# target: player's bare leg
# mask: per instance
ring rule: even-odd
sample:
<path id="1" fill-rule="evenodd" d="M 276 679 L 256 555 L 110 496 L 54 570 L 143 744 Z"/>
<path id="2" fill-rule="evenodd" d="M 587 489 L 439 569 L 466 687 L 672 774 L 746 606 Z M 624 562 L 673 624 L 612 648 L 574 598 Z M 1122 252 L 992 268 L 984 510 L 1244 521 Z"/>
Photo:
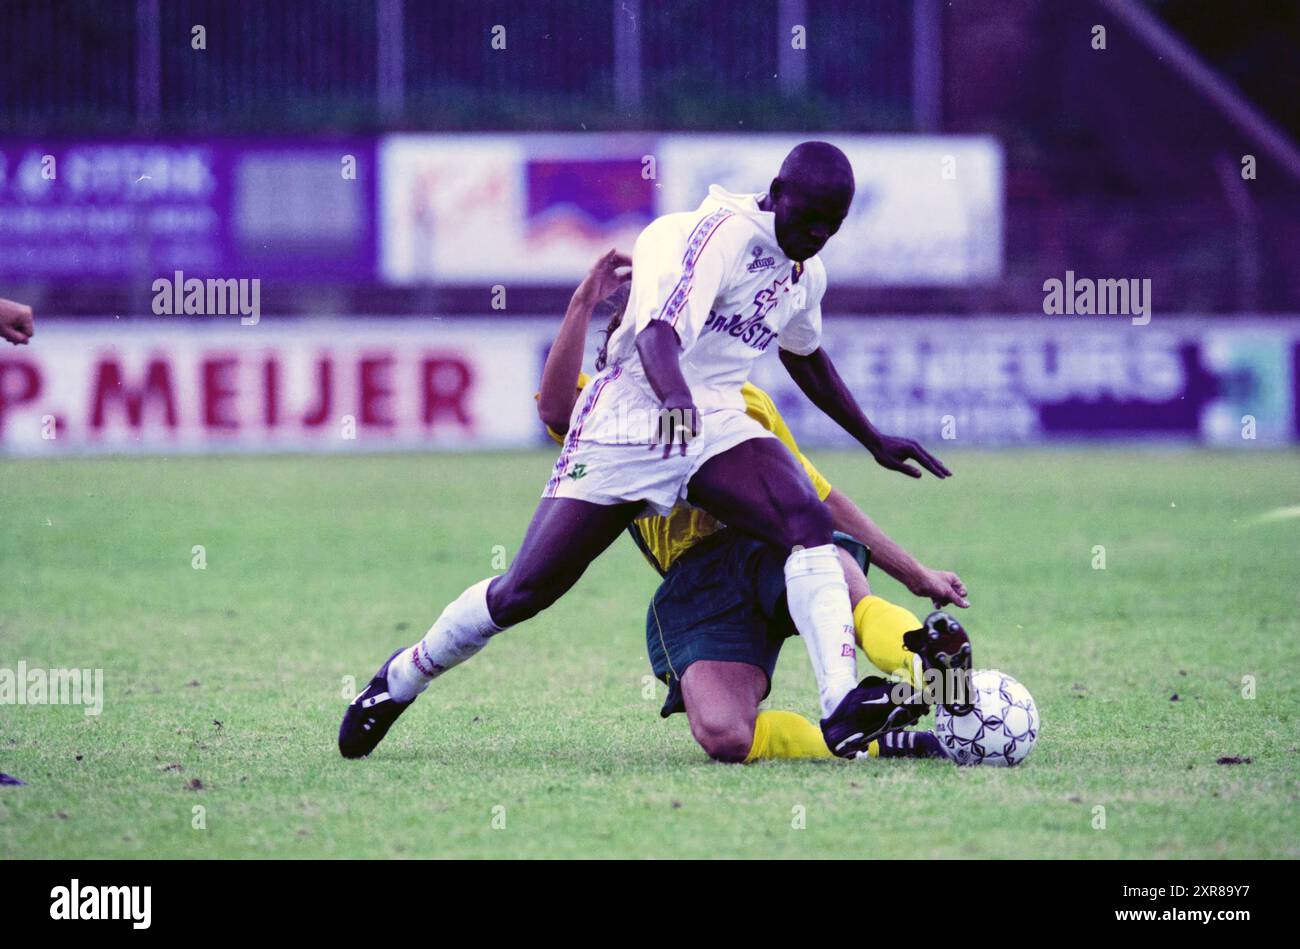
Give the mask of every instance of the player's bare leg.
<path id="1" fill-rule="evenodd" d="M 572 498 L 541 498 L 520 548 L 506 574 L 479 581 L 448 605 L 421 641 L 392 655 L 349 706 L 339 730 L 339 748 L 344 757 L 364 757 L 380 742 L 393 723 L 434 678 L 480 651 L 495 633 L 532 617 L 556 601 L 576 583 L 588 565 L 616 539 L 643 507 L 640 502 L 605 506 Z"/>
<path id="2" fill-rule="evenodd" d="M 848 590 L 834 541 L 830 513 L 817 497 L 805 473 L 784 445 L 772 437 L 747 440 L 705 462 L 690 480 L 689 499 L 721 521 L 779 549 L 784 555 L 788 610 L 808 650 L 816 677 L 823 718 L 830 718 L 845 696 L 857 686 L 854 624 Z"/>
<path id="3" fill-rule="evenodd" d="M 818 499 L 807 476 L 786 447 L 776 438 L 753 438 L 709 459 L 694 474 L 689 484 L 688 499 L 724 523 L 785 551 L 798 547 L 808 548 L 832 543 L 833 531 L 830 512 Z"/>
<path id="4" fill-rule="evenodd" d="M 578 581 L 585 570 L 627 527 L 644 507 L 641 501 L 607 506 L 572 498 L 542 498 L 519 549 L 506 573 L 495 579 L 487 593 L 488 608 L 495 622 L 503 628 L 523 622 L 555 603 Z"/>
<path id="5" fill-rule="evenodd" d="M 433 678 L 479 651 L 495 633 L 533 617 L 563 596 L 579 579 L 589 564 L 616 539 L 641 509 L 639 501 L 608 506 L 571 498 L 542 498 L 507 573 L 474 584 L 447 607 L 423 639 L 395 661 L 391 684 L 400 702 L 414 698 Z"/>
<path id="6" fill-rule="evenodd" d="M 681 683 L 683 701 L 693 736 L 708 755 L 718 761 L 736 763 L 746 761 L 753 744 L 758 707 L 766 691 L 767 681 L 763 669 L 745 662 L 700 660 L 691 664 L 683 673 Z"/>

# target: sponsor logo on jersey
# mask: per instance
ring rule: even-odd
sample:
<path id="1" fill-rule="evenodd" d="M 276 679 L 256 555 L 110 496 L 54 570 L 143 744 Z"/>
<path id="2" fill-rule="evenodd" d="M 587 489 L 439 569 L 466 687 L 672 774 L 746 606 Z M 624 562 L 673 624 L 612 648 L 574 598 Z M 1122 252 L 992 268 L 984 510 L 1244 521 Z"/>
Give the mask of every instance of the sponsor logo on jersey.
<path id="1" fill-rule="evenodd" d="M 755 245 L 752 250 L 752 255 L 753 259 L 747 266 L 747 271 L 753 273 L 776 266 L 776 262 L 774 256 L 763 256 L 764 250 L 761 246 Z"/>
<path id="2" fill-rule="evenodd" d="M 757 313 L 747 317 L 737 313 L 727 316 L 711 310 L 704 324 L 704 331 L 725 333 L 760 351 L 765 351 L 772 339 L 776 337 L 777 331 L 766 326 L 763 322 L 764 313 Z"/>
<path id="3" fill-rule="evenodd" d="M 703 326 L 704 331 L 723 332 L 760 351 L 765 351 L 777 334 L 777 330 L 768 327 L 763 320 L 779 305 L 782 295 L 790 291 L 789 276 L 775 278 L 771 285 L 756 292 L 750 305 L 751 309 L 747 316 L 739 313 L 728 316 L 711 310 Z M 795 301 L 797 307 L 803 301 Z M 796 288 L 799 292 L 804 288 Z"/>
<path id="4" fill-rule="evenodd" d="M 587 472 L 587 465 L 584 463 L 578 463 L 573 466 L 566 476 L 573 480 L 578 480 L 584 477 Z"/>

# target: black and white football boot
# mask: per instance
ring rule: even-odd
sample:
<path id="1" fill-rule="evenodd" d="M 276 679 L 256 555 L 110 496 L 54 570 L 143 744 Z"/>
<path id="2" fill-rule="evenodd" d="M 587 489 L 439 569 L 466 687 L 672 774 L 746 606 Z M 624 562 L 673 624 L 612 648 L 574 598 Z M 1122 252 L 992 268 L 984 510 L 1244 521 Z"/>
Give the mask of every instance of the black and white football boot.
<path id="1" fill-rule="evenodd" d="M 824 739 L 829 749 L 838 757 L 853 758 L 866 753 L 871 742 L 886 732 L 911 726 L 930 711 L 920 694 L 905 682 L 888 680 L 878 676 L 868 676 L 844 697 L 831 715 L 820 722 Z"/>
<path id="2" fill-rule="evenodd" d="M 953 760 L 951 755 L 933 732 L 921 730 L 894 730 L 885 732 L 880 738 L 878 757 L 883 758 L 915 758 L 920 759 L 933 758 Z"/>
<path id="3" fill-rule="evenodd" d="M 341 754 L 346 758 L 354 759 L 368 756 L 385 736 L 393 724 L 413 702 L 398 702 L 389 694 L 387 676 L 390 664 L 404 649 L 399 649 L 383 664 L 368 684 L 353 700 L 348 707 L 339 729 L 338 743 Z"/>
<path id="4" fill-rule="evenodd" d="M 973 664 L 970 638 L 961 623 L 945 610 L 935 610 L 928 615 L 922 627 L 903 634 L 903 645 L 921 660 L 923 691 L 927 703 L 943 705 L 956 715 L 966 714 L 970 709 L 974 692 L 970 680 Z"/>

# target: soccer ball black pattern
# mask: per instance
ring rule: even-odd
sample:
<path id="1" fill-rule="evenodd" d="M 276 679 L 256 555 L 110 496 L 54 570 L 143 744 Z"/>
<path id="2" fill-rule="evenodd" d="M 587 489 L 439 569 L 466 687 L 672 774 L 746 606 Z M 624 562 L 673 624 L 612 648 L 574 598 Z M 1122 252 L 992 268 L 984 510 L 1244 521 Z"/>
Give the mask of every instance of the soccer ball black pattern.
<path id="1" fill-rule="evenodd" d="M 967 714 L 956 716 L 943 707 L 936 708 L 935 734 L 950 757 L 959 765 L 1013 766 L 1024 760 L 1035 745 L 1040 725 L 1039 714 L 1034 701 L 1027 689 L 1014 678 L 996 670 L 979 670 L 972 674 L 973 706 Z"/>

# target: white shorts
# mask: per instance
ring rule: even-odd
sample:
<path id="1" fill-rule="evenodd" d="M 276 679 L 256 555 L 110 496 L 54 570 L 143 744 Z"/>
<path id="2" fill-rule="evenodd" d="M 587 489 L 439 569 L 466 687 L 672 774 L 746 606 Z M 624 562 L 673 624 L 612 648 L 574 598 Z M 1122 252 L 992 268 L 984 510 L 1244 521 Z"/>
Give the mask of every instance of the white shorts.
<path id="1" fill-rule="evenodd" d="M 688 443 L 685 455 L 676 446 L 665 459 L 662 446 L 652 441 L 661 407 L 658 400 L 627 378 L 621 366 L 610 367 L 593 377 L 578 398 L 563 448 L 541 497 L 569 497 L 604 505 L 642 500 L 660 515 L 666 515 L 686 496 L 689 480 L 707 460 L 745 441 L 775 436 L 742 410 L 724 409 L 701 414 L 699 434 Z"/>

